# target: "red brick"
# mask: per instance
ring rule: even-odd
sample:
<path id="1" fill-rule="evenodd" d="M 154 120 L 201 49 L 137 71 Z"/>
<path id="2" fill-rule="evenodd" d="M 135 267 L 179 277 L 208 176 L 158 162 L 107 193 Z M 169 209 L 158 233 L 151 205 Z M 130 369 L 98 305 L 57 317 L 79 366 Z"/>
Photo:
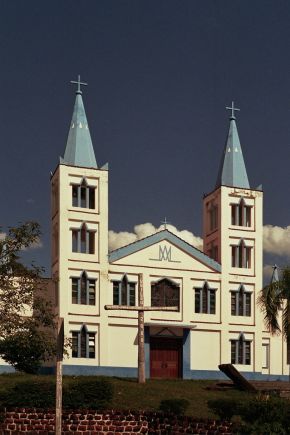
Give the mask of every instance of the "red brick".
<path id="1" fill-rule="evenodd" d="M 90 420 L 89 419 L 88 424 L 89 427 L 94 426 L 98 423 L 97 422 L 96 420 Z"/>

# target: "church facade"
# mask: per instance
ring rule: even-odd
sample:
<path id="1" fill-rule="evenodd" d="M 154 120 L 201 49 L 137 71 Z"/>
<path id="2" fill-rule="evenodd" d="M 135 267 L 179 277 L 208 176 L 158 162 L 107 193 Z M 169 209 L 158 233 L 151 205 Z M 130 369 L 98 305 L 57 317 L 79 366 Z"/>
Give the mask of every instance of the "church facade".
<path id="1" fill-rule="evenodd" d="M 280 336 L 272 336 L 265 328 L 262 314 L 257 302 L 262 285 L 262 233 L 263 193 L 261 188 L 250 188 L 237 128 L 234 108 L 232 105 L 228 132 L 215 187 L 203 200 L 203 253 L 166 229 L 109 253 L 108 246 L 108 166 L 99 167 L 96 161 L 79 83 L 73 113 L 64 155 L 51 178 L 52 280 L 56 311 L 64 320 L 64 335 L 72 339 L 72 347 L 63 363 L 63 374 L 88 375 L 137 376 L 138 342 L 138 312 L 133 310 L 105 310 L 105 306 L 132 307 L 138 305 L 140 279 L 142 275 L 145 306 L 154 307 L 154 311 L 145 311 L 145 366 L 147 378 L 217 379 L 224 376 L 218 369 L 219 364 L 232 363 L 250 379 L 282 379 L 290 373 L 286 358 L 286 345 Z M 177 307 L 177 311 L 158 311 L 160 306 Z"/>

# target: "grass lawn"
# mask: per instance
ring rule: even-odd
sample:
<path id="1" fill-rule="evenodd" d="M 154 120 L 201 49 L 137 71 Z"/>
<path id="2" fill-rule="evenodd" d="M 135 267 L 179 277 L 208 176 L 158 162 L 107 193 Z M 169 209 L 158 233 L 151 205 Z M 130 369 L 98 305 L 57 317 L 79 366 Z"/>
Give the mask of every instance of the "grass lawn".
<path id="1" fill-rule="evenodd" d="M 212 399 L 224 398 L 244 400 L 248 401 L 250 396 L 248 393 L 232 389 L 228 391 L 217 391 L 207 390 L 206 387 L 214 384 L 214 381 L 175 380 L 149 380 L 144 384 L 138 384 L 135 379 L 117 378 L 105 378 L 110 380 L 114 387 L 114 397 L 112 407 L 116 409 L 145 410 L 158 410 L 160 401 L 164 399 L 184 398 L 188 400 L 190 404 L 186 413 L 188 415 L 201 418 L 210 418 L 217 417 L 207 408 L 207 400 Z M 0 376 L 0 396 L 2 391 L 14 385 L 27 381 L 34 381 L 40 384 L 40 389 L 42 383 L 55 383 L 55 376 L 38 376 L 19 374 L 6 374 Z M 64 384 L 68 385 L 74 382 L 77 377 L 64 376 L 63 380 Z M 87 379 L 93 379 L 93 377 L 84 377 Z"/>

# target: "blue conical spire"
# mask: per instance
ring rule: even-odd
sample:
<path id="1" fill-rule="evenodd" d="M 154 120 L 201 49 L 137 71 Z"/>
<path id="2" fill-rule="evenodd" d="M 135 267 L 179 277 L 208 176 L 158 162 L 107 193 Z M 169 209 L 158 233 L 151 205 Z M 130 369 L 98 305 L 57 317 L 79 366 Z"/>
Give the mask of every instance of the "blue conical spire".
<path id="1" fill-rule="evenodd" d="M 246 188 L 250 188 L 241 146 L 237 129 L 236 120 L 234 115 L 234 111 L 239 109 L 235 108 L 233 102 L 232 105 L 229 109 L 232 111 L 230 119 L 230 123 L 229 130 L 220 166 L 216 184 L 216 188 L 222 185 L 228 186 Z"/>
<path id="2" fill-rule="evenodd" d="M 271 279 L 271 284 L 273 284 L 280 281 L 279 280 L 278 266 L 275 264 L 273 267 L 273 271 Z"/>
<path id="3" fill-rule="evenodd" d="M 76 96 L 73 114 L 64 155 L 63 159 L 60 160 L 63 163 L 75 166 L 98 168 L 95 156 L 91 138 L 86 115 L 82 97 L 82 93 L 79 86 L 86 83 L 82 83 L 79 76 L 77 82 L 71 81 L 78 84 L 78 88 L 76 92 Z"/>

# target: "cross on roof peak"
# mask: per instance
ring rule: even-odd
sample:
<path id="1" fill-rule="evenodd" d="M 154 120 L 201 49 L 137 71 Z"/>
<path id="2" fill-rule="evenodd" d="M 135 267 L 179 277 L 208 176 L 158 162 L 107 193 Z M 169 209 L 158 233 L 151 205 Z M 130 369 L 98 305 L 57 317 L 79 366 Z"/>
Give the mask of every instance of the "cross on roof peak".
<path id="1" fill-rule="evenodd" d="M 231 107 L 228 107 L 227 105 L 226 110 L 231 110 L 231 114 L 230 119 L 236 119 L 235 115 L 235 111 L 240 111 L 240 109 L 235 107 L 234 104 L 233 100 L 232 103 Z"/>
<path id="2" fill-rule="evenodd" d="M 87 86 L 88 84 L 84 82 L 81 82 L 80 77 L 80 75 L 78 75 L 78 77 L 77 81 L 70 81 L 70 83 L 75 84 L 77 84 L 78 85 L 76 93 L 78 94 L 82 94 L 81 87 L 81 85 L 83 85 Z"/>
<path id="3" fill-rule="evenodd" d="M 161 224 L 165 225 L 164 226 L 164 230 L 168 229 L 167 228 L 167 225 L 171 223 L 169 221 L 168 223 L 166 216 L 162 222 L 161 220 Z"/>

